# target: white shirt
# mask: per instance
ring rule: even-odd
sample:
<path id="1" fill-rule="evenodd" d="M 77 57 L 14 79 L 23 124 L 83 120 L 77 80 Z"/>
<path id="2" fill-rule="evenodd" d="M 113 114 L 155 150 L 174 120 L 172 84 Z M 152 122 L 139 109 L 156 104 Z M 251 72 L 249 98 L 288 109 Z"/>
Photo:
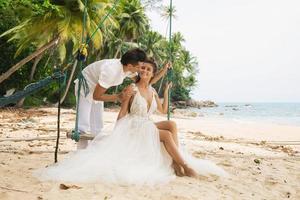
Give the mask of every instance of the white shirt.
<path id="1" fill-rule="evenodd" d="M 88 100 L 93 100 L 93 93 L 97 84 L 98 84 L 102 87 L 107 89 L 113 86 L 116 86 L 122 84 L 124 79 L 127 77 L 132 77 L 137 75 L 137 73 L 127 72 L 125 73 L 123 69 L 123 65 L 121 64 L 120 59 L 105 59 L 92 63 L 84 68 L 82 72 L 87 82 L 89 87 L 89 91 L 90 91 L 86 98 L 90 99 Z M 83 94 L 83 90 L 81 87 L 81 94 Z M 75 81 L 78 82 L 78 80 Z"/>

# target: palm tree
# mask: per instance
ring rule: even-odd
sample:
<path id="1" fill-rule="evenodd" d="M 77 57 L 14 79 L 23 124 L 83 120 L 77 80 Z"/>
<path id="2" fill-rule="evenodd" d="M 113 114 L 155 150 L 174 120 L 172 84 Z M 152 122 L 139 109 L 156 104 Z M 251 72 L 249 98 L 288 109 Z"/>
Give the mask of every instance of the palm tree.
<path id="1" fill-rule="evenodd" d="M 45 9 L 43 13 L 36 14 L 25 20 L 19 25 L 7 31 L 0 36 L 10 35 L 9 41 L 17 40 L 18 48 L 16 55 L 32 44 L 38 49 L 32 54 L 15 65 L 0 76 L 0 83 L 6 79 L 17 70 L 30 60 L 38 56 L 56 44 L 58 47 L 59 58 L 62 64 L 68 52 L 66 52 L 66 44 L 71 40 L 73 44 L 73 53 L 77 50 L 81 44 L 81 39 L 82 35 L 84 7 L 83 0 L 72 0 L 54 1 Z M 86 28 L 86 36 L 91 36 L 96 29 L 99 21 L 106 13 L 108 8 L 112 6 L 111 0 L 90 0 L 87 5 Z M 91 39 L 93 48 L 98 49 L 102 46 L 102 34 L 101 29 L 98 29 Z M 115 24 L 115 19 L 110 15 L 104 23 L 105 27 L 108 23 Z"/>
<path id="2" fill-rule="evenodd" d="M 170 17 L 172 13 L 172 18 L 177 18 L 176 14 L 175 16 L 176 10 L 175 6 L 170 7 L 169 5 L 167 6 L 163 6 L 162 8 L 161 17 L 165 19 L 166 20 L 168 20 Z"/>
<path id="3" fill-rule="evenodd" d="M 166 53 L 164 52 L 163 43 L 166 43 L 166 41 L 162 36 L 162 35 L 157 32 L 153 31 L 148 31 L 144 36 L 139 39 L 139 42 L 141 46 L 146 52 L 148 56 L 152 57 L 160 64 L 165 61 L 166 57 Z"/>
<path id="4" fill-rule="evenodd" d="M 102 57 L 107 58 L 118 58 L 121 52 L 122 47 L 124 43 L 123 38 L 121 38 L 120 33 L 116 28 L 113 32 L 111 32 L 107 33 L 105 39 L 102 51 Z"/>
<path id="5" fill-rule="evenodd" d="M 182 72 L 182 66 L 179 62 L 181 54 L 182 46 L 182 42 L 184 42 L 184 39 L 181 33 L 177 32 L 179 33 L 174 33 L 171 38 L 171 42 L 166 41 L 166 40 L 161 43 L 162 46 L 161 49 L 164 49 L 165 55 L 164 53 L 165 57 L 164 60 L 170 60 L 172 63 L 173 68 L 172 73 L 173 74 L 179 73 L 180 75 Z M 162 86 L 165 81 L 164 78 L 161 81 L 159 86 L 158 87 L 158 93 L 160 93 Z M 179 81 L 181 80 L 176 80 L 176 83 L 180 84 Z M 183 79 L 181 78 L 183 77 L 179 76 L 180 79 Z"/>
<path id="6" fill-rule="evenodd" d="M 124 38 L 125 41 L 129 41 L 131 42 L 135 41 L 141 36 L 145 33 L 149 26 L 149 22 L 147 17 L 145 13 L 145 9 L 142 5 L 140 1 L 141 0 L 121 0 L 118 7 L 118 13 L 120 13 L 117 17 L 117 19 L 119 23 L 119 29 L 121 38 Z"/>
<path id="7" fill-rule="evenodd" d="M 105 45 L 102 46 L 105 48 L 102 52 L 103 57 L 112 58 L 117 58 L 129 48 L 137 46 L 135 43 L 136 40 L 144 34 L 146 30 L 149 25 L 148 19 L 145 14 L 145 9 L 142 5 L 139 0 L 120 0 L 117 9 L 116 15 L 115 17 L 117 21 L 118 26 L 116 26 L 112 29 L 105 31 Z"/>
<path id="8" fill-rule="evenodd" d="M 197 67 L 198 63 L 195 57 L 191 55 L 192 54 L 188 51 L 184 49 L 181 52 L 181 60 L 182 64 L 187 71 L 187 72 L 192 73 L 197 73 Z"/>

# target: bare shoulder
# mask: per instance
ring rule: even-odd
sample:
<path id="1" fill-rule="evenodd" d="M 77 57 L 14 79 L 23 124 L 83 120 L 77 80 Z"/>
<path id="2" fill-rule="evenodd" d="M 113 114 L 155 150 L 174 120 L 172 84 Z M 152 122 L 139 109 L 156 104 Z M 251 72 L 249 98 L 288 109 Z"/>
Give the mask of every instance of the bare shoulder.
<path id="1" fill-rule="evenodd" d="M 154 90 L 156 89 L 151 86 L 152 91 L 155 97 L 158 97 L 158 94 L 156 90 Z"/>

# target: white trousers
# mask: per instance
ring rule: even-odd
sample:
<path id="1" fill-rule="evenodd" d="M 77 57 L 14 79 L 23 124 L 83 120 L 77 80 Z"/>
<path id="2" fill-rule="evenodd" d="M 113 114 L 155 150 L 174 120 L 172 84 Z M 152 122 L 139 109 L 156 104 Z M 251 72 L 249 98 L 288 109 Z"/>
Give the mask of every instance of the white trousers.
<path id="1" fill-rule="evenodd" d="M 88 100 L 85 96 L 81 95 L 80 96 L 79 102 L 78 117 L 78 127 L 79 131 L 94 134 L 94 135 L 101 134 L 101 131 L 103 127 L 103 121 L 104 103 L 102 102 L 97 102 Z M 86 148 L 88 144 L 88 140 L 80 140 L 77 144 L 77 149 L 82 149 Z"/>

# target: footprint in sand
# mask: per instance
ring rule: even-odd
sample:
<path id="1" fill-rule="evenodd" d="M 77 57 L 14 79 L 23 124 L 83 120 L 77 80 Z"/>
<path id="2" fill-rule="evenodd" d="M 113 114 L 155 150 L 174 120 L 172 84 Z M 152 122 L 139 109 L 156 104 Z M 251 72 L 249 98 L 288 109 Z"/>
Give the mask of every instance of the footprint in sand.
<path id="1" fill-rule="evenodd" d="M 219 164 L 227 167 L 231 167 L 232 165 L 233 164 L 227 161 L 223 162 L 222 162 Z"/>
<path id="2" fill-rule="evenodd" d="M 265 184 L 271 186 L 278 184 L 278 181 L 272 177 L 267 177 L 265 180 Z"/>

